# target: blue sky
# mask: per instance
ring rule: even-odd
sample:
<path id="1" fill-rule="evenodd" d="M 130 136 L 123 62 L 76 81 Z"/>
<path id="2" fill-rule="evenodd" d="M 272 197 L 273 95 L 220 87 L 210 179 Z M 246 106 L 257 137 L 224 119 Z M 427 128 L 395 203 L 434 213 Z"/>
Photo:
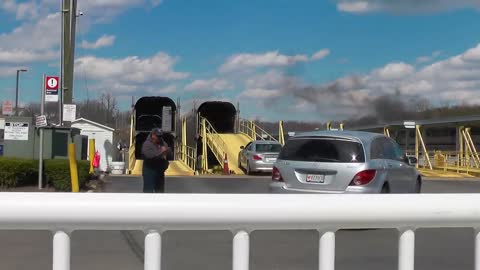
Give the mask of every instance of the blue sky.
<path id="1" fill-rule="evenodd" d="M 243 117 L 271 120 L 286 120 L 321 121 L 343 119 L 372 113 L 371 104 L 379 97 L 400 92 L 402 97 L 427 99 L 434 105 L 466 103 L 479 104 L 480 76 L 480 35 L 478 31 L 480 0 L 437 1 L 433 0 L 414 1 L 358 0 L 308 0 L 298 1 L 276 0 L 253 1 L 119 0 L 79 0 L 79 8 L 85 15 L 78 18 L 75 88 L 75 100 L 94 98 L 103 92 L 113 92 L 123 108 L 127 110 L 131 96 L 159 95 L 180 98 L 185 109 L 206 100 L 227 100 L 235 103 L 240 102 Z M 39 100 L 41 74 L 58 75 L 60 31 L 59 5 L 56 0 L 3 0 L 0 6 L 0 100 L 14 100 L 15 70 L 21 67 L 30 69 L 21 75 L 21 90 L 20 101 L 24 103 Z"/>

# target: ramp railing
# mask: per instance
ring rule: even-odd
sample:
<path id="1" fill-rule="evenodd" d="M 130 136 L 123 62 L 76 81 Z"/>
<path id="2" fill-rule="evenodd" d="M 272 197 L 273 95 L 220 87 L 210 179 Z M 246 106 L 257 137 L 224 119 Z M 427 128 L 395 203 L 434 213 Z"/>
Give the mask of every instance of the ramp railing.
<path id="1" fill-rule="evenodd" d="M 202 117 L 200 119 L 200 129 L 202 132 L 203 142 L 209 147 L 220 164 L 223 164 L 227 147 L 224 141 L 209 121 L 206 118 Z M 204 149 L 202 159 L 204 159 L 202 162 L 202 167 L 205 172 L 208 168 L 206 150 L 207 150 L 205 146 Z"/>
<path id="2" fill-rule="evenodd" d="M 398 230 L 398 270 L 414 270 L 415 248 L 415 230 L 422 228 L 473 228 L 475 270 L 480 268 L 480 195 L 470 194 L 348 195 L 311 196 L 306 195 L 234 194 L 166 194 L 159 196 L 150 194 L 52 193 L 1 193 L 0 198 L 0 230 L 50 230 L 53 234 L 53 270 L 71 270 L 71 235 L 73 231 L 92 230 L 141 230 L 145 232 L 144 251 L 144 270 L 157 270 L 161 268 L 162 257 L 162 234 L 170 230 L 229 230 L 233 233 L 232 255 L 232 270 L 248 270 L 250 261 L 250 233 L 257 230 L 318 230 L 318 270 L 335 270 L 335 252 L 336 232 L 341 229 L 369 229 L 393 228 Z"/>
<path id="3" fill-rule="evenodd" d="M 176 155 L 176 159 L 182 162 L 186 165 L 192 170 L 195 171 L 196 167 L 196 159 L 197 161 L 195 148 L 189 146 L 181 143 L 177 141 L 177 146 L 175 147 Z"/>
<path id="4" fill-rule="evenodd" d="M 255 140 L 267 140 L 274 141 L 278 142 L 278 140 L 271 135 L 252 121 L 245 119 L 240 119 L 239 132 L 244 134 L 248 136 L 250 139 Z"/>
<path id="5" fill-rule="evenodd" d="M 187 165 L 190 169 L 194 171 L 196 170 L 197 154 L 195 148 L 191 147 L 187 145 L 187 119 L 183 118 L 181 122 L 181 141 L 179 140 L 176 141 L 175 152 L 175 156 L 176 160 L 182 161 L 185 165 Z"/>

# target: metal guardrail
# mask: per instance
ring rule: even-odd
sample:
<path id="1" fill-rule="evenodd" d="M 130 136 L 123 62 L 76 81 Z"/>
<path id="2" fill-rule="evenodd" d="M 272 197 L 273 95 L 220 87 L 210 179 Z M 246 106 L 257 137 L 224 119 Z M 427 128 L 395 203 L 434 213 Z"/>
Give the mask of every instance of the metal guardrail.
<path id="1" fill-rule="evenodd" d="M 427 156 L 432 162 L 432 168 L 438 170 L 463 172 L 467 173 L 476 171 L 480 172 L 480 169 L 473 155 L 465 155 L 465 152 L 455 151 L 430 151 L 426 154 L 422 153 L 419 156 L 419 168 L 429 169 L 427 160 Z M 414 151 L 407 151 L 407 155 L 415 156 Z"/>
<path id="2" fill-rule="evenodd" d="M 202 117 L 200 122 L 201 127 L 202 128 L 200 129 L 205 131 L 206 135 L 205 141 L 212 151 L 214 155 L 220 164 L 223 164 L 227 147 L 225 143 L 218 133 L 212 125 L 207 119 Z M 207 158 L 205 154 L 203 158 Z"/>
<path id="3" fill-rule="evenodd" d="M 69 270 L 71 262 L 71 232 L 81 230 L 141 230 L 145 232 L 144 270 L 160 270 L 162 257 L 161 252 L 163 232 L 171 230 L 229 230 L 233 232 L 233 255 L 232 270 L 249 270 L 250 232 L 257 230 L 317 230 L 319 234 L 319 270 L 335 270 L 335 231 L 343 229 L 395 228 L 399 230 L 398 243 L 398 270 L 413 270 L 415 254 L 415 230 L 419 228 L 472 228 L 476 231 L 471 235 L 475 243 L 475 270 L 480 268 L 480 195 L 472 194 L 458 194 L 348 195 L 311 196 L 306 195 L 232 194 L 166 194 L 159 196 L 150 194 L 40 193 L 1 193 L 0 198 L 0 230 L 48 230 L 53 232 L 53 270 Z"/>
<path id="4" fill-rule="evenodd" d="M 179 142 L 178 141 L 175 148 L 176 150 L 176 159 L 181 161 L 191 169 L 195 172 L 196 166 L 196 160 L 197 162 L 196 152 L 195 148 L 185 145 Z"/>
<path id="5" fill-rule="evenodd" d="M 278 142 L 278 140 L 276 139 L 263 129 L 257 125 L 252 121 L 244 119 L 240 119 L 239 132 L 246 134 L 249 137 L 253 140 L 258 140 L 256 139 L 263 140 L 267 140 L 274 141 Z"/>

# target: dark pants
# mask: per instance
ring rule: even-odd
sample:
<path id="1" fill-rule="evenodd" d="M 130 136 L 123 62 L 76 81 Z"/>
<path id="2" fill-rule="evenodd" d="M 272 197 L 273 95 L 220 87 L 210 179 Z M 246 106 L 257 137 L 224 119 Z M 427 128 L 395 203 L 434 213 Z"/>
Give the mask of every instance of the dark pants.
<path id="1" fill-rule="evenodd" d="M 165 171 L 156 169 L 152 169 L 144 166 L 143 171 L 143 192 L 146 193 L 164 193 L 165 185 Z"/>

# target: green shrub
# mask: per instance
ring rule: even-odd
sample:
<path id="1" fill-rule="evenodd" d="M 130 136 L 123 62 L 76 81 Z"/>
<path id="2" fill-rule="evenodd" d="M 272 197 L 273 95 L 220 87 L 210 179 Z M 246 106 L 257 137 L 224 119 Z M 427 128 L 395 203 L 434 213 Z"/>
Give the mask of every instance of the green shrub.
<path id="1" fill-rule="evenodd" d="M 71 180 L 69 164 L 69 160 L 45 160 L 44 165 L 45 174 L 47 178 L 48 183 L 53 186 L 56 190 L 61 191 L 71 191 Z M 79 183 L 79 187 L 82 188 L 89 179 L 90 175 L 89 176 L 90 162 L 81 160 L 83 161 L 77 161 L 78 177 Z"/>
<path id="2" fill-rule="evenodd" d="M 37 181 L 38 177 L 38 162 L 31 160 L 26 159 L 6 158 L 2 157 L 0 160 L 0 188 L 9 188 L 19 186 L 29 185 L 33 185 Z"/>

